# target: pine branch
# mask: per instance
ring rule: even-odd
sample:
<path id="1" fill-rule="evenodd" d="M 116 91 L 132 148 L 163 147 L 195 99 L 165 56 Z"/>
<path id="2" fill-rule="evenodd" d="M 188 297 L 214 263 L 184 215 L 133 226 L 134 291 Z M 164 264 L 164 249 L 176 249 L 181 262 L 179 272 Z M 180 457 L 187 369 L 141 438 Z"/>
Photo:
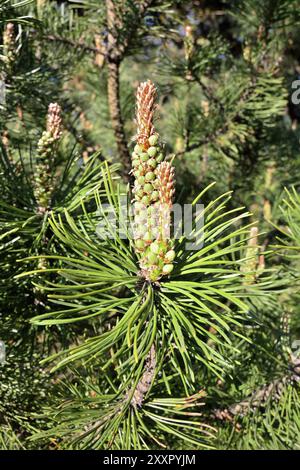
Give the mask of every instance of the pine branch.
<path id="1" fill-rule="evenodd" d="M 125 137 L 124 123 L 121 110 L 120 99 L 120 65 L 117 61 L 112 61 L 109 56 L 107 65 L 108 69 L 108 80 L 107 84 L 108 100 L 110 115 L 120 159 L 122 163 L 122 176 L 127 181 L 129 180 L 130 162 L 130 156 L 126 136 Z"/>
<path id="2" fill-rule="evenodd" d="M 107 42 L 108 40 L 107 49 L 108 83 L 107 82 L 108 92 L 108 101 L 110 114 L 118 150 L 123 167 L 122 175 L 125 180 L 129 182 L 129 174 L 131 165 L 130 160 L 130 154 L 124 128 L 124 123 L 121 110 L 120 99 L 120 65 L 135 34 L 135 31 L 147 10 L 154 2 L 153 0 L 142 1 L 138 7 L 138 12 L 134 18 L 130 18 L 130 23 L 126 25 L 125 37 L 119 33 L 125 28 L 124 18 L 121 19 L 117 14 L 115 2 L 112 0 L 106 0 L 107 22 L 108 31 Z"/>
<path id="3" fill-rule="evenodd" d="M 131 399 L 131 404 L 135 407 L 142 407 L 143 402 L 146 395 L 150 388 L 155 374 L 156 362 L 156 353 L 154 344 L 153 344 L 147 357 L 146 360 L 143 374 L 135 389 Z"/>
<path id="4" fill-rule="evenodd" d="M 119 49 L 117 47 L 117 39 L 115 31 L 117 20 L 114 3 L 112 0 L 106 0 L 107 13 L 108 39 L 108 44 L 107 49 L 108 53 L 107 57 L 108 75 L 107 90 L 108 88 L 108 100 L 110 115 L 120 158 L 123 165 L 122 174 L 124 179 L 128 181 L 130 168 L 130 156 L 126 139 L 123 120 L 121 111 L 120 98 L 120 67 L 121 57 Z"/>
<path id="5" fill-rule="evenodd" d="M 141 0 L 137 6 L 137 11 L 134 17 L 130 17 L 130 22 L 127 27 L 126 36 L 122 42 L 119 46 L 119 54 L 123 58 L 127 51 L 130 46 L 132 41 L 135 36 L 135 33 L 139 25 L 147 11 L 151 7 L 156 3 L 156 0 Z"/>
<path id="6" fill-rule="evenodd" d="M 290 366 L 290 372 L 283 376 L 260 388 L 248 397 L 240 402 L 236 403 L 225 409 L 214 409 L 212 416 L 221 420 L 233 421 L 236 416 L 240 416 L 242 417 L 255 410 L 266 405 L 267 401 L 271 398 L 277 401 L 279 400 L 286 386 L 290 384 L 298 385 L 300 381 L 300 360 L 292 355 Z"/>
<path id="7" fill-rule="evenodd" d="M 217 139 L 228 131 L 230 124 L 234 122 L 238 122 L 242 118 L 242 114 L 239 108 L 246 103 L 249 98 L 254 94 L 257 81 L 257 77 L 252 77 L 249 84 L 240 97 L 236 105 L 236 112 L 229 118 L 226 116 L 221 126 L 213 131 L 208 135 L 196 142 L 192 143 L 189 142 L 189 139 L 186 139 L 185 148 L 179 152 L 175 153 L 177 157 L 197 149 L 204 145 L 211 144 Z M 219 102 L 220 111 L 225 111 L 224 107 Z M 203 82 L 198 80 L 199 85 L 203 86 Z M 215 98 L 209 97 L 214 101 Z"/>
<path id="8" fill-rule="evenodd" d="M 80 49 L 84 52 L 100 55 L 105 57 L 106 55 L 106 51 L 102 48 L 88 45 L 80 41 L 76 41 L 68 38 L 52 34 L 42 35 L 42 39 L 44 39 L 48 41 L 61 43 L 72 47 L 76 49 Z"/>

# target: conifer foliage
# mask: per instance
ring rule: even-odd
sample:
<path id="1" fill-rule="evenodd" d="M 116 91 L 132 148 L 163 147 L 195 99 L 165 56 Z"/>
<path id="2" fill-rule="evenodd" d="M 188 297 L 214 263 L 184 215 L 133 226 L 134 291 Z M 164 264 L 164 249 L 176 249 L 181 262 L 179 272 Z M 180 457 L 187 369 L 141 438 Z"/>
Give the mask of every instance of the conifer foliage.
<path id="1" fill-rule="evenodd" d="M 293 94 L 299 59 L 298 41 L 300 21 L 296 1 L 225 0 L 213 2 L 190 0 L 184 2 L 160 0 L 91 2 L 82 0 L 58 1 L 4 0 L 0 6 L 1 49 L 0 66 L 0 449 L 113 449 L 298 449 L 300 445 L 299 258 L 300 243 L 299 150 L 299 105 Z"/>

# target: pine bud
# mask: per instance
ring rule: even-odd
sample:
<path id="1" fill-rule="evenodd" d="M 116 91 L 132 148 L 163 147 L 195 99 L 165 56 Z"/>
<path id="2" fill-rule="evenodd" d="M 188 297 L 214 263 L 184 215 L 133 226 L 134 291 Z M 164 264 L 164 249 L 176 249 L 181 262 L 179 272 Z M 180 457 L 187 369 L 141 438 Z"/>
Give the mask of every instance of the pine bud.
<path id="1" fill-rule="evenodd" d="M 160 251 L 160 246 L 158 242 L 156 241 L 152 243 L 150 247 L 150 249 L 153 253 L 158 254 Z"/>
<path id="2" fill-rule="evenodd" d="M 155 159 L 153 158 L 152 158 L 148 160 L 148 164 L 151 169 L 155 169 L 157 167 L 157 163 Z"/>
<path id="3" fill-rule="evenodd" d="M 141 153 L 140 156 L 141 161 L 144 162 L 148 162 L 146 161 L 150 158 L 149 157 L 148 153 Z"/>
<path id="4" fill-rule="evenodd" d="M 174 267 L 174 265 L 172 264 L 167 264 L 165 265 L 164 265 L 162 270 L 163 274 L 167 275 L 171 273 Z"/>
<path id="5" fill-rule="evenodd" d="M 143 185 L 145 182 L 145 177 L 143 176 L 139 176 L 137 179 L 137 181 L 139 185 Z"/>
<path id="6" fill-rule="evenodd" d="M 62 128 L 61 107 L 56 103 L 51 103 L 48 108 L 47 121 L 47 130 L 50 134 L 53 139 L 55 140 L 59 140 L 62 134 Z"/>
<path id="7" fill-rule="evenodd" d="M 46 129 L 43 133 L 37 145 L 37 165 L 36 165 L 34 178 L 35 182 L 35 196 L 38 206 L 38 211 L 44 213 L 50 205 L 51 197 L 53 190 L 53 183 L 52 166 L 56 150 L 56 146 L 62 135 L 62 128 L 61 107 L 56 103 L 51 103 L 48 108 Z"/>
<path id="8" fill-rule="evenodd" d="M 138 155 L 142 153 L 143 151 L 143 147 L 137 144 L 136 146 L 135 144 L 134 150 Z"/>
<path id="9" fill-rule="evenodd" d="M 153 191 L 151 195 L 151 199 L 154 203 L 155 202 L 158 200 L 159 196 L 159 192 L 157 191 Z"/>
<path id="10" fill-rule="evenodd" d="M 150 181 L 151 181 L 155 180 L 155 176 L 154 172 L 150 171 L 148 172 L 147 172 L 145 176 L 145 180 L 149 182 Z"/>
<path id="11" fill-rule="evenodd" d="M 252 227 L 250 231 L 250 237 L 246 251 L 246 258 L 244 263 L 241 267 L 241 271 L 244 273 L 245 277 L 244 281 L 244 285 L 249 285 L 254 284 L 257 278 L 264 268 L 264 256 L 259 254 L 260 249 L 258 245 L 258 227 Z M 263 268 L 262 265 L 262 259 L 263 261 Z"/>
<path id="12" fill-rule="evenodd" d="M 158 134 L 154 134 L 150 136 L 149 139 L 149 143 L 151 146 L 155 146 L 158 142 Z"/>
<path id="13" fill-rule="evenodd" d="M 12 23 L 7 23 L 3 34 L 3 40 L 4 52 L 6 56 L 10 53 L 8 52 L 13 52 L 15 48 L 15 41 L 14 24 Z"/>
<path id="14" fill-rule="evenodd" d="M 173 250 L 171 250 L 167 252 L 165 256 L 165 261 L 171 263 L 175 258 L 175 251 Z"/>
<path id="15" fill-rule="evenodd" d="M 147 152 L 150 157 L 154 157 L 156 154 L 158 149 L 156 147 L 152 146 L 148 148 Z"/>
<path id="16" fill-rule="evenodd" d="M 151 251 L 150 251 L 147 256 L 149 263 L 153 265 L 157 263 L 158 262 L 158 258 L 156 254 L 155 254 Z"/>
<path id="17" fill-rule="evenodd" d="M 151 193 L 153 190 L 153 185 L 150 183 L 146 183 L 144 187 L 144 191 L 147 193 Z"/>
<path id="18" fill-rule="evenodd" d="M 144 196 L 143 195 L 142 202 L 145 206 L 149 205 L 150 201 L 149 197 L 148 196 Z"/>
<path id="19" fill-rule="evenodd" d="M 7 71 L 10 76 L 13 72 L 14 64 L 16 60 L 17 54 L 17 48 L 15 34 L 15 27 L 13 23 L 7 23 L 3 34 L 3 52 L 7 66 Z"/>
<path id="20" fill-rule="evenodd" d="M 164 157 L 162 153 L 160 153 L 160 154 L 156 156 L 156 161 L 157 163 L 161 163 L 163 161 Z"/>

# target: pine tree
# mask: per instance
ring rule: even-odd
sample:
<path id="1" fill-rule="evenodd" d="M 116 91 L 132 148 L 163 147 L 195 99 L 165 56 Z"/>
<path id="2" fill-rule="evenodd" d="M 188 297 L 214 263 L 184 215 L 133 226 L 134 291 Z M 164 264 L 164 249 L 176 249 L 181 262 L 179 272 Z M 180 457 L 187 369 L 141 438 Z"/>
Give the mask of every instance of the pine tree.
<path id="1" fill-rule="evenodd" d="M 0 58 L 0 265 L 0 449 L 298 449 L 300 440 L 299 378 L 300 374 L 299 339 L 299 184 L 297 178 L 299 160 L 299 106 L 293 102 L 291 83 L 297 78 L 299 53 L 297 42 L 300 17 L 297 0 L 249 0 L 223 1 L 107 0 L 103 2 L 6 0 L 0 4 L 1 51 Z M 177 204 L 190 203 L 194 212 L 189 230 L 181 233 L 175 217 Z M 186 248 L 193 239 L 196 243 L 192 250 Z"/>

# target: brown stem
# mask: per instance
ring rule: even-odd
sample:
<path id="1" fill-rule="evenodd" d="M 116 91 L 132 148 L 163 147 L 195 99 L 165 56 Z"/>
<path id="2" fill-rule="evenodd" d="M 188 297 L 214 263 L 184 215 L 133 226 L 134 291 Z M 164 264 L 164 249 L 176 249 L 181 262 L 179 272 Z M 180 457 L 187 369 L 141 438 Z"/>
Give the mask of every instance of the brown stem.
<path id="1" fill-rule="evenodd" d="M 121 111 L 120 100 L 119 77 L 119 62 L 114 60 L 108 60 L 108 101 L 111 120 L 112 125 L 120 158 L 123 165 L 122 172 L 123 177 L 127 182 L 129 179 L 129 174 L 131 167 L 131 161 L 124 129 L 124 125 Z"/>
<path id="2" fill-rule="evenodd" d="M 278 401 L 287 385 L 299 384 L 300 378 L 300 359 L 292 355 L 290 361 L 289 367 L 290 371 L 289 374 L 283 376 L 260 388 L 244 400 L 240 402 L 236 403 L 225 409 L 217 409 L 213 410 L 212 416 L 218 419 L 230 421 L 234 420 L 235 416 L 244 416 L 250 412 L 262 406 L 265 406 L 267 401 L 272 397 L 272 399 Z"/>
<path id="3" fill-rule="evenodd" d="M 124 124 L 121 111 L 120 100 L 120 63 L 122 58 L 118 46 L 118 28 L 120 27 L 120 23 L 113 0 L 106 0 L 106 12 L 107 16 L 108 38 L 107 36 L 108 43 L 107 47 L 108 55 L 108 60 L 107 64 L 108 70 L 108 80 L 107 84 L 108 88 L 108 102 L 111 121 L 120 158 L 123 165 L 122 174 L 125 180 L 128 181 L 131 167 L 131 161 L 126 138 L 124 128 Z"/>
<path id="4" fill-rule="evenodd" d="M 133 395 L 131 399 L 131 404 L 135 407 L 142 407 L 144 399 L 152 384 L 155 373 L 156 363 L 156 353 L 154 343 L 152 345 L 145 362 L 144 372 L 134 391 Z"/>
<path id="5" fill-rule="evenodd" d="M 117 146 L 123 166 L 122 174 L 125 180 L 129 181 L 129 174 L 131 167 L 131 160 L 124 129 L 124 124 L 121 112 L 119 84 L 120 82 L 120 75 L 119 71 L 120 65 L 131 42 L 137 24 L 138 24 L 148 8 L 154 3 L 154 0 L 145 0 L 141 1 L 136 14 L 127 29 L 125 37 L 120 40 L 120 32 L 124 26 L 121 13 L 126 16 L 126 11 L 118 12 L 114 0 L 106 0 L 106 14 L 108 34 L 107 37 L 107 55 L 108 77 L 108 99 L 109 109 Z"/>

